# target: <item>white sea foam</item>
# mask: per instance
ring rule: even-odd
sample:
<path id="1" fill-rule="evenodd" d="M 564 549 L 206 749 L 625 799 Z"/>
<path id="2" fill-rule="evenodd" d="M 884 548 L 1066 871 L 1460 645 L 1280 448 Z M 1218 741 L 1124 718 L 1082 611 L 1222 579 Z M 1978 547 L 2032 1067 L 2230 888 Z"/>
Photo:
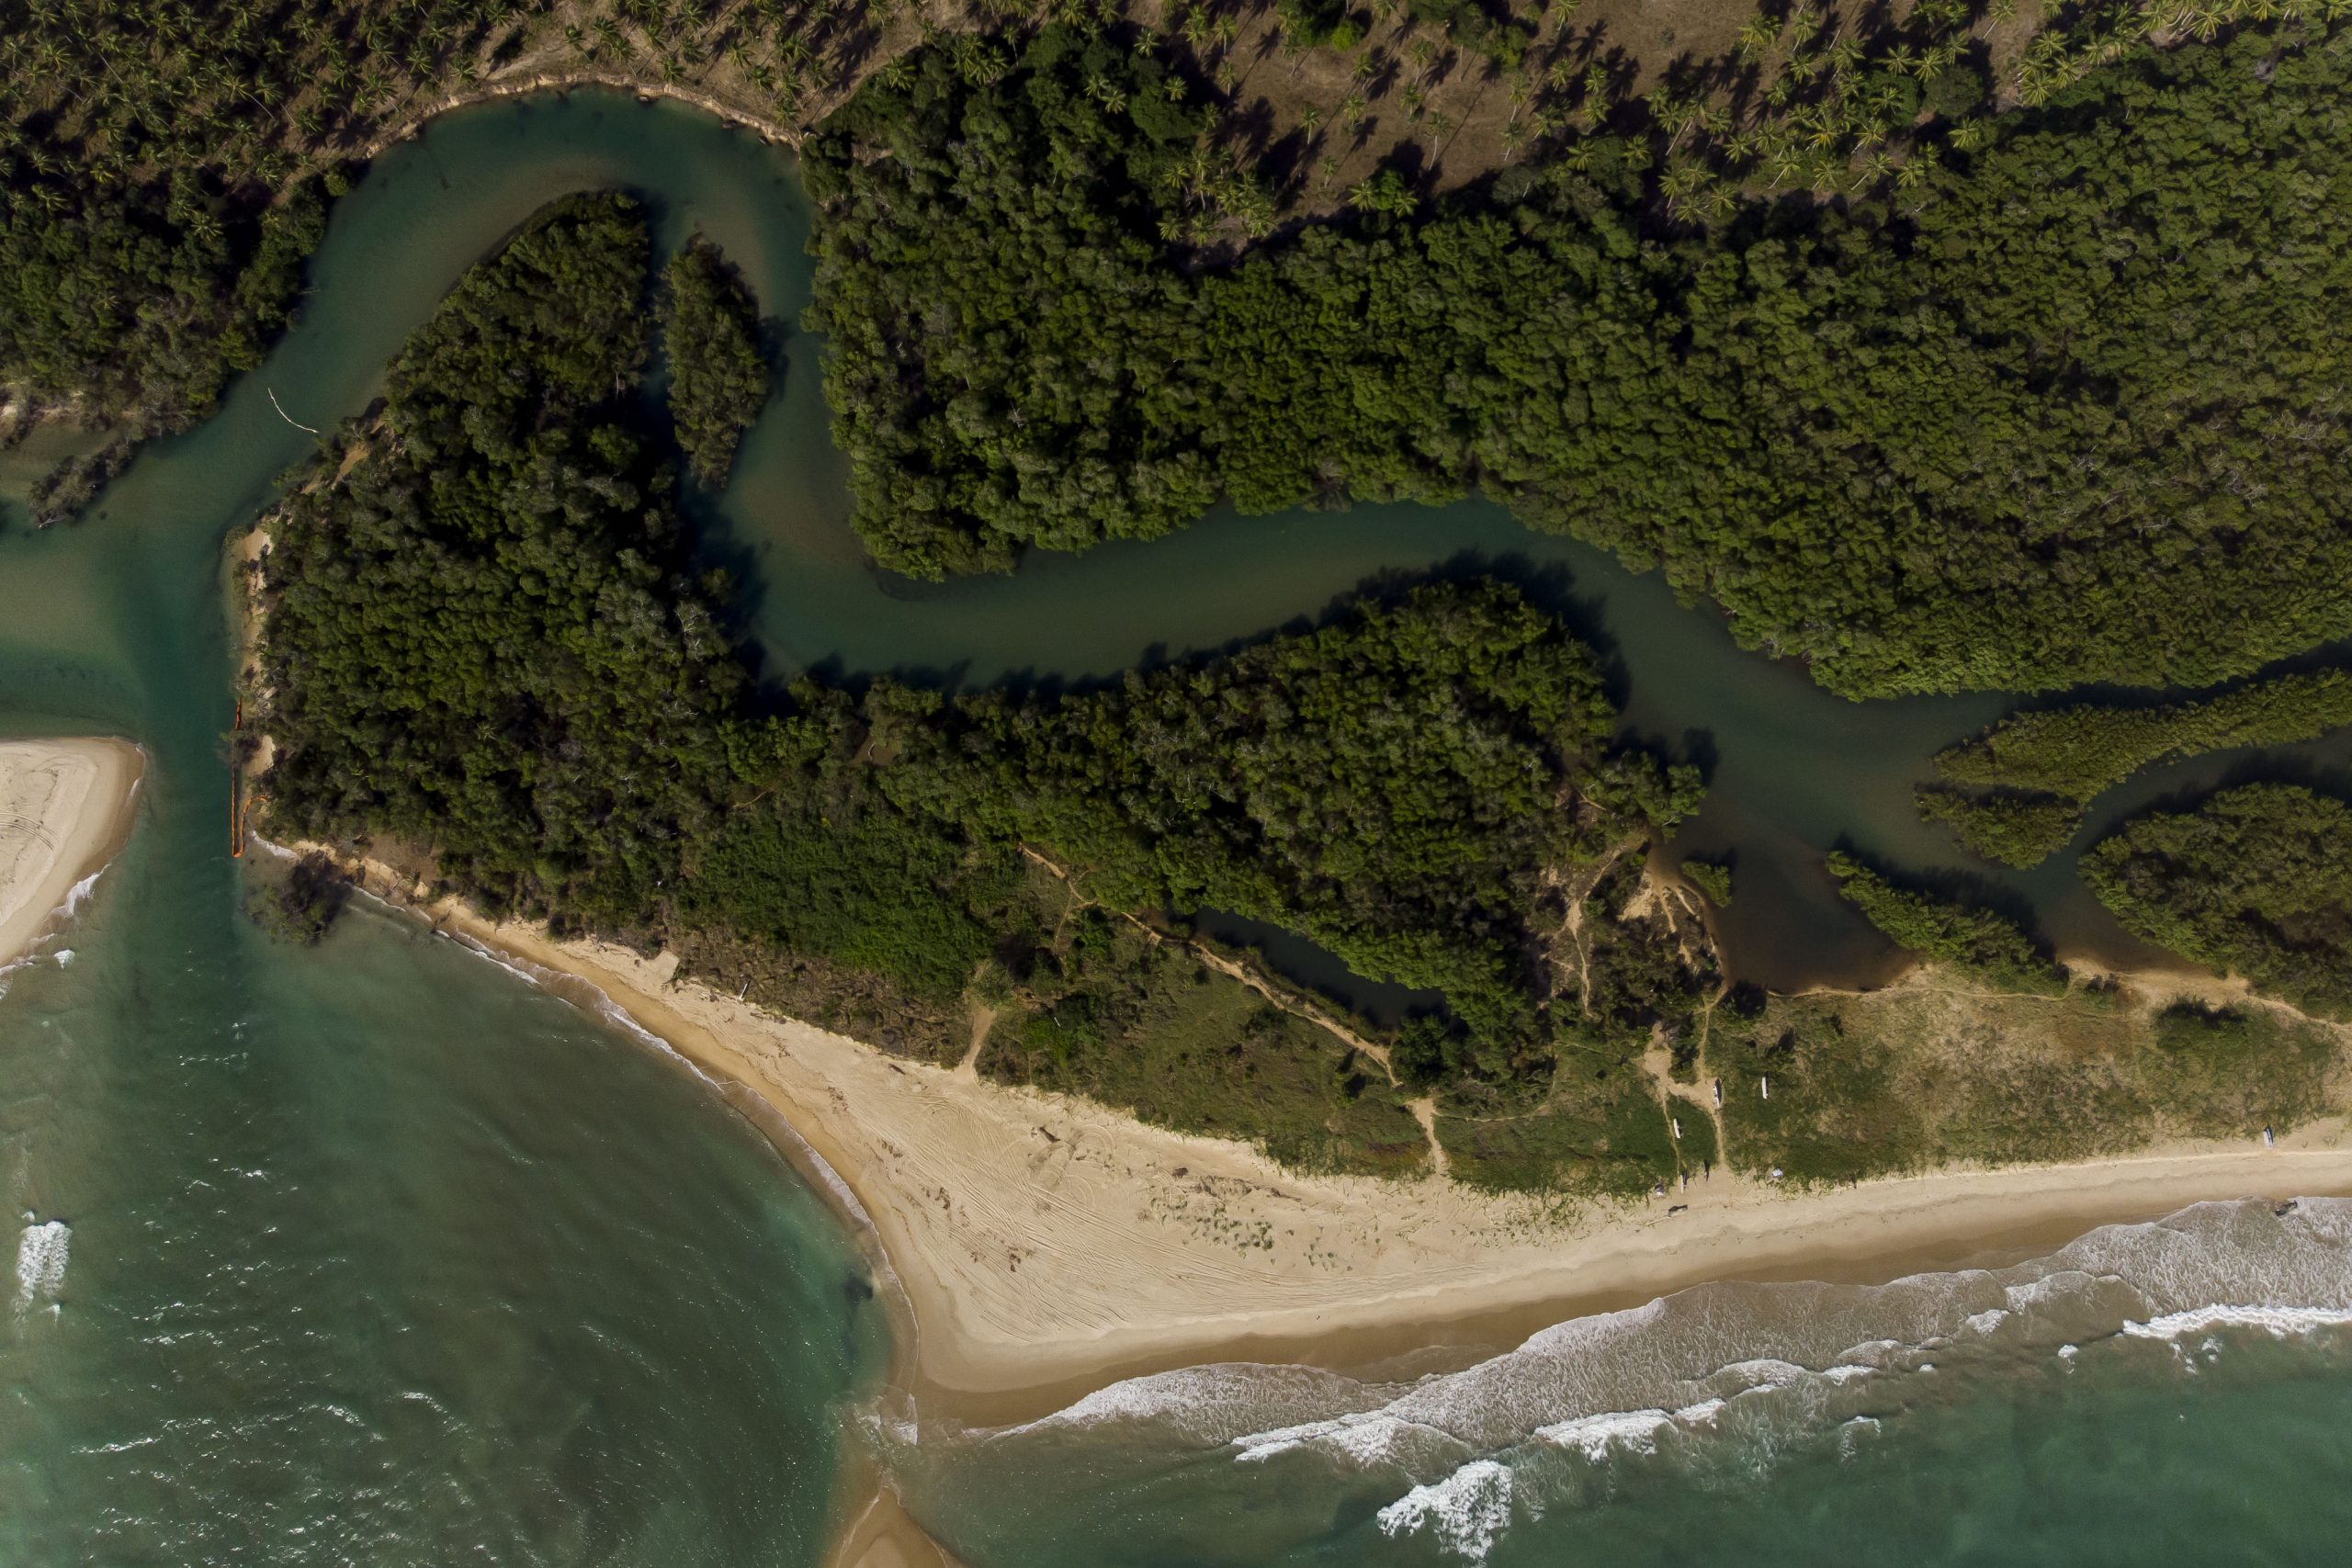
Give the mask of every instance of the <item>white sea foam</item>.
<path id="1" fill-rule="evenodd" d="M 1676 1425 L 1675 1416 L 1658 1408 L 1636 1411 L 1604 1413 L 1538 1427 L 1531 1436 L 1599 1461 L 1614 1448 L 1646 1454 L 1656 1451 L 1657 1435 Z"/>
<path id="2" fill-rule="evenodd" d="M 62 904 L 56 912 L 61 916 L 69 919 L 77 914 L 82 907 L 93 894 L 104 872 L 103 867 L 75 884 L 70 888 Z"/>
<path id="3" fill-rule="evenodd" d="M 106 868 L 102 867 L 71 886 L 62 903 L 51 911 L 48 925 L 60 926 L 72 920 L 95 890 Z M 38 942 L 35 949 L 0 965 L 0 998 L 7 994 L 9 977 L 36 962 L 40 955 Z M 52 954 L 61 968 L 70 964 L 74 955 L 72 949 L 62 949 Z M 54 939 L 55 931 L 43 934 L 41 944 Z"/>
<path id="4" fill-rule="evenodd" d="M 2120 1330 L 2126 1337 L 2170 1341 L 2227 1328 L 2241 1327 L 2260 1329 L 2278 1338 L 2309 1335 L 2324 1329 L 2352 1326 L 2352 1310 L 2302 1307 L 2213 1305 L 2168 1314 L 2143 1322 L 2128 1320 Z"/>
<path id="5" fill-rule="evenodd" d="M 1392 1538 L 1427 1530 L 1445 1552 L 1481 1562 L 1510 1521 L 1514 1482 L 1512 1470 L 1494 1461 L 1482 1460 L 1464 1464 L 1438 1483 L 1415 1486 L 1405 1496 L 1381 1509 L 1376 1517 L 1380 1529 Z"/>
<path id="6" fill-rule="evenodd" d="M 1000 1438 L 1116 1422 L 1154 1423 L 1198 1443 L 1255 1446 L 1286 1440 L 1339 1422 L 1355 1405 L 1361 1420 L 1378 1413 L 1361 1408 L 1379 1404 L 1366 1384 L 1342 1375 L 1303 1366 L 1250 1363 L 1213 1363 L 1125 1380 L 1091 1393 L 1060 1412 L 991 1434 Z"/>
<path id="7" fill-rule="evenodd" d="M 62 1221 L 34 1222 L 29 1214 L 18 1238 L 16 1269 L 17 1287 L 15 1306 L 20 1316 L 42 1303 L 54 1303 L 62 1293 L 67 1266 L 71 1234 L 69 1226 Z"/>
<path id="8" fill-rule="evenodd" d="M 1279 1454 L 1311 1448 L 1328 1457 L 1367 1468 L 1386 1463 L 1426 1470 L 1438 1463 L 1455 1462 L 1469 1456 L 1462 1444 L 1449 1434 L 1382 1413 L 1350 1414 L 1334 1420 L 1308 1423 L 1235 1438 L 1237 1462 L 1262 1462 Z"/>
<path id="9" fill-rule="evenodd" d="M 1883 1428 L 1880 1419 L 1870 1416 L 1863 1415 L 1851 1417 L 1839 1427 L 1837 1433 L 1837 1450 L 1841 1460 L 1851 1461 L 1863 1442 L 1878 1436 Z"/>

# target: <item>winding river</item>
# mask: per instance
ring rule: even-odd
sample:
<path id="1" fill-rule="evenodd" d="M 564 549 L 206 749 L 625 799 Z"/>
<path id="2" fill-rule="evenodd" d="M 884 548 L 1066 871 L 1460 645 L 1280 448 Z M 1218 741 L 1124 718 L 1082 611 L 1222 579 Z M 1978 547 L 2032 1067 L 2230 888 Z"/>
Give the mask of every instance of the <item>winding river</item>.
<path id="1" fill-rule="evenodd" d="M 1251 517 L 1219 514 L 1168 539 L 1034 558 L 1013 575 L 926 585 L 873 570 L 849 527 L 844 461 L 831 445 L 818 380 L 819 342 L 792 328 L 809 298 L 808 212 L 788 153 L 683 107 L 590 91 L 458 110 L 387 154 L 335 212 L 299 324 L 204 427 L 148 452 L 77 530 L 6 547 L 10 581 L 49 585 L 7 639 L 50 652 L 96 631 L 81 611 L 94 597 L 122 593 L 115 565 L 125 549 L 177 551 L 193 570 L 223 530 L 254 514 L 313 442 L 275 410 L 322 429 L 366 406 L 391 354 L 461 271 L 542 201 L 571 189 L 621 185 L 647 199 L 663 249 L 700 229 L 741 265 L 778 328 L 779 389 L 749 435 L 726 495 L 699 505 L 706 551 L 742 581 L 738 615 L 773 678 L 811 666 L 849 677 L 882 671 L 951 688 L 1003 680 L 1084 680 L 1266 634 L 1383 575 L 1486 571 L 1521 581 L 1606 653 L 1631 729 L 1707 767 L 1711 795 L 1673 851 L 1730 852 L 1739 893 L 1720 926 L 1736 973 L 1777 987 L 1868 979 L 1891 962 L 1886 946 L 1839 902 L 1819 862 L 1842 840 L 1909 867 L 1970 872 L 2033 911 L 2061 949 L 2123 960 L 2149 958 L 2080 889 L 2069 852 L 2028 874 L 1987 872 L 1914 816 L 1910 795 L 1933 753 L 2012 705 L 1997 694 L 1855 704 L 1818 689 L 1798 665 L 1740 651 L 1711 609 L 1680 605 L 1657 577 L 1632 575 L 1599 550 L 1525 529 L 1483 500 L 1436 509 L 1402 504 Z M 2251 757 L 2224 754 L 2147 774 L 2100 801 L 2082 841 L 2148 802 L 2246 770 L 2352 767 L 2352 736 Z"/>
<path id="2" fill-rule="evenodd" d="M 462 271 L 546 198 L 618 184 L 648 200 L 663 249 L 699 228 L 741 265 L 780 324 L 808 300 L 808 213 L 788 154 L 692 111 L 598 91 L 464 109 L 384 155 L 335 212 L 299 323 L 202 428 L 147 449 L 77 528 L 0 531 L 0 734 L 115 732 L 139 739 L 152 757 L 137 835 L 70 939 L 82 956 L 21 969 L 0 1012 L 0 1195 L 24 1223 L 71 1227 L 63 1291 L 0 1322 L 0 1562 L 811 1562 L 842 1457 L 840 1415 L 876 1384 L 888 1339 L 856 1252 L 757 1134 L 649 1052 L 443 941 L 365 910 L 311 953 L 271 946 L 234 914 L 241 889 L 225 838 L 223 738 L 231 724 L 220 540 L 264 508 L 312 437 L 368 403 L 386 361 Z M 2005 711 L 2000 695 L 1853 704 L 1817 690 L 1800 669 L 1737 650 L 1715 616 L 1580 545 L 1528 532 L 1486 502 L 1213 519 L 1169 540 L 1033 559 L 1012 576 L 929 586 L 872 571 L 848 529 L 842 461 L 828 441 L 813 339 L 781 326 L 781 381 L 723 496 L 702 504 L 706 550 L 744 581 L 741 616 L 768 674 L 892 672 L 941 685 L 1089 678 L 1267 633 L 1384 574 L 1486 570 L 1523 581 L 1608 653 L 1631 728 L 1709 767 L 1711 796 L 1676 852 L 1730 851 L 1739 891 L 1721 931 L 1736 973 L 1781 987 L 1866 979 L 1888 964 L 1886 948 L 1838 902 L 1818 863 L 1841 840 L 1917 868 L 1962 859 L 1909 806 L 1930 753 Z M 2065 855 L 2030 874 L 1994 877 L 2065 950 L 2143 957 L 2078 887 Z M 2086 835 L 2153 799 L 2245 771 L 2352 769 L 2352 735 L 2256 758 L 2225 755 L 2147 775 L 2101 802 Z"/>

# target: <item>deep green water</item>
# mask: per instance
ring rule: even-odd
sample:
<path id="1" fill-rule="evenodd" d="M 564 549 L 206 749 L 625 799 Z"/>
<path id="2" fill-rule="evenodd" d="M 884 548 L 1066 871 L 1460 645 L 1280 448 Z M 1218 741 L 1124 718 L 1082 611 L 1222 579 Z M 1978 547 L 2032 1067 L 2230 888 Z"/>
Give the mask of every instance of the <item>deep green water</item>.
<path id="1" fill-rule="evenodd" d="M 806 209 L 785 156 L 686 112 L 596 93 L 462 112 L 384 158 L 337 210 L 299 325 L 202 429 L 150 449 L 76 529 L 0 532 L 0 733 L 119 733 L 152 757 L 134 840 L 52 956 L 17 974 L 0 1008 L 0 1191 L 31 1283 L 0 1328 L 0 1563 L 793 1563 L 813 1560 L 854 1411 L 877 1382 L 886 1345 L 857 1256 L 821 1206 L 753 1131 L 644 1045 L 388 915 L 361 913 L 315 953 L 269 946 L 241 920 L 223 807 L 229 682 L 219 547 L 314 445 L 272 409 L 323 429 L 366 406 L 385 362 L 462 269 L 548 197 L 616 184 L 647 197 L 664 246 L 698 226 L 728 248 L 783 323 L 807 302 Z M 2076 1357 L 1984 1355 L 1943 1382 L 1906 1366 L 1875 1383 L 1901 1406 L 1758 1424 L 1755 1443 L 1665 1438 L 1561 1472 L 1535 1426 L 1644 1405 L 1521 1393 L 1524 1421 L 1352 1470 L 1313 1445 L 1242 1465 L 1229 1438 L 1384 1403 L 1295 1371 L 1159 1388 L 1171 1409 L 1255 1412 L 1232 1429 L 1086 1419 L 1013 1438 L 940 1433 L 896 1455 L 918 1509 L 984 1568 L 1062 1564 L 1431 1562 L 1468 1539 L 1378 1523 L 1417 1484 L 1492 1517 L 1495 1562 L 1850 1561 L 1898 1550 L 1944 1562 L 2337 1562 L 2351 1463 L 2346 1366 L 2328 1329 L 2282 1341 L 2246 1328 L 2195 1373 L 2174 1344 L 2111 1338 L 2114 1315 Z M 932 587 L 872 574 L 849 533 L 808 339 L 779 331 L 782 383 L 723 497 L 703 502 L 709 554 L 737 569 L 766 673 L 892 671 L 938 682 L 1080 680 L 1266 633 L 1382 575 L 1486 569 L 1523 581 L 1611 654 L 1632 727 L 1710 765 L 1713 794 L 1683 845 L 1736 852 L 1741 892 L 1724 931 L 1736 969 L 1777 983 L 1868 973 L 1883 951 L 1829 892 L 1817 861 L 1841 837 L 1914 866 L 1957 860 L 1908 806 L 1929 753 L 2004 710 L 1999 696 L 1851 705 L 1733 645 L 1715 619 L 1587 549 L 1527 533 L 1485 503 L 1213 520 L 1170 539 L 1034 561 L 1011 577 Z M 2005 882 L 2064 944 L 2132 952 L 2061 861 Z M 2148 776 L 2107 800 L 2091 829 L 2158 796 L 2247 769 L 2352 767 L 2352 737 L 2261 759 L 2225 756 Z M 1784 1298 L 1686 1382 L 1737 1361 L 1814 1306 Z M 2315 1306 L 2340 1256 L 2320 1253 L 2321 1276 L 2269 1281 L 2264 1301 Z M 1485 1463 L 1523 1476 L 1503 1513 L 1476 1502 Z M 2264 1268 L 2273 1238 L 2245 1239 L 2213 1290 Z M 1649 1366 L 1657 1347 L 1635 1339 L 1577 1364 Z"/>

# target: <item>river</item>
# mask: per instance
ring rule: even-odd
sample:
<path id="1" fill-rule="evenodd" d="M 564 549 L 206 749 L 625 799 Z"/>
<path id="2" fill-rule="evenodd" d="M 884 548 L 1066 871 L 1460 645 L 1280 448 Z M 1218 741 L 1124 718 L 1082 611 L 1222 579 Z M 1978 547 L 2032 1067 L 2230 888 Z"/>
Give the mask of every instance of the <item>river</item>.
<path id="1" fill-rule="evenodd" d="M 1739 886 L 1721 931 L 1735 972 L 1778 986 L 1869 978 L 1891 955 L 1836 899 L 1818 861 L 1841 840 L 1920 869 L 1962 859 L 1909 806 L 1929 755 L 2010 705 L 1997 694 L 1855 705 L 1819 691 L 1799 668 L 1737 650 L 1715 616 L 1574 542 L 1528 533 L 1486 502 L 1211 519 L 1170 539 L 1031 560 L 1013 575 L 930 586 L 876 574 L 848 532 L 842 461 L 827 438 L 813 340 L 789 329 L 808 298 L 808 212 L 787 154 L 695 113 L 600 92 L 465 109 L 384 155 L 334 213 L 299 322 L 201 428 L 149 447 L 76 528 L 0 531 L 0 734 L 126 733 L 152 757 L 136 836 L 67 941 L 78 956 L 19 971 L 0 1008 L 0 1186 L 22 1235 L 62 1236 L 62 1284 L 29 1289 L 0 1334 L 0 1562 L 813 1562 L 845 1454 L 842 1416 L 876 1386 L 888 1337 L 857 1253 L 763 1139 L 651 1052 L 445 942 L 365 909 L 314 952 L 272 946 L 236 915 L 241 883 L 227 849 L 223 739 L 231 719 L 220 541 L 257 513 L 315 442 L 278 413 L 323 429 L 366 407 L 389 357 L 466 266 L 550 196 L 617 184 L 646 197 L 664 250 L 698 228 L 729 252 L 779 323 L 780 390 L 748 439 L 727 494 L 697 503 L 707 553 L 740 574 L 741 623 L 767 674 L 892 672 L 952 688 L 1004 680 L 1076 682 L 1265 634 L 1384 574 L 1487 570 L 1522 581 L 1605 652 L 1632 730 L 1709 768 L 1710 801 L 1673 852 L 1730 852 Z M 2034 908 L 2063 948 L 2142 957 L 2078 887 L 2069 857 L 1987 881 Z M 2091 831 L 2152 799 L 2245 770 L 2352 766 L 2352 737 L 2254 759 L 2226 755 L 2150 774 L 2099 803 Z M 1026 1507 L 954 1533 L 981 1564 L 1127 1560 L 1045 1530 Z M 1285 1526 L 1282 1561 L 1347 1561 L 1368 1516 L 1339 1496 L 1323 1534 Z M 1160 1562 L 1252 1562 L 1245 1531 L 1219 1529 Z M 1716 1500 L 1689 1528 L 1732 1530 L 1740 1510 Z M 935 1495 L 968 1516 L 975 1495 L 940 1483 Z"/>

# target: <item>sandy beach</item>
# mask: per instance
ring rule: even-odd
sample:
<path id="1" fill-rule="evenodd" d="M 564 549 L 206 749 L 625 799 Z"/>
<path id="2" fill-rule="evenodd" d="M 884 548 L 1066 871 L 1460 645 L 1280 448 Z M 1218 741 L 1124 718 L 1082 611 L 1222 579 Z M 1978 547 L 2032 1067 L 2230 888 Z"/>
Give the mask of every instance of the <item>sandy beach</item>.
<path id="1" fill-rule="evenodd" d="M 143 755 L 134 744 L 107 738 L 0 741 L 0 964 L 15 961 L 46 932 L 74 887 L 109 860 L 128 836 L 136 790 L 143 771 Z"/>
<path id="2" fill-rule="evenodd" d="M 1802 1194 L 1720 1172 L 1668 1202 L 1567 1213 L 1427 1178 L 1411 1183 L 1296 1176 L 1241 1145 L 1163 1132 L 1085 1102 L 981 1082 L 974 1074 L 895 1060 L 845 1037 L 768 1014 L 674 976 L 674 960 L 485 920 L 449 902 L 429 910 L 439 925 L 527 966 L 588 1006 L 613 1006 L 719 1082 L 783 1143 L 806 1143 L 895 1275 L 912 1321 L 901 1382 L 924 1414 L 993 1424 L 1041 1415 L 1114 1379 L 1207 1360 L 1297 1360 L 1346 1368 L 1450 1349 L 1465 1359 L 1551 1323 L 1720 1278 L 1870 1280 L 2043 1250 L 2102 1224 L 2152 1219 L 2201 1199 L 2352 1194 L 2352 1131 L 2338 1115 L 2264 1147 L 2257 1142 L 2172 1144 L 2088 1164 L 1955 1170 Z M 388 868 L 369 867 L 371 889 L 413 903 Z"/>

